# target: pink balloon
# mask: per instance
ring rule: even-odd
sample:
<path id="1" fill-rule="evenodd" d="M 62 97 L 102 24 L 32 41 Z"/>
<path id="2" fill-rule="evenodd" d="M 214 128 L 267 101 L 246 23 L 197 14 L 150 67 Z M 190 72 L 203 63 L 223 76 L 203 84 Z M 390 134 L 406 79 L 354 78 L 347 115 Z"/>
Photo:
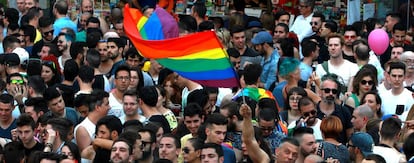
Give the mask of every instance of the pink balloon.
<path id="1" fill-rule="evenodd" d="M 368 43 L 370 47 L 375 53 L 377 55 L 382 55 L 387 49 L 389 45 L 389 39 L 388 35 L 385 30 L 379 29 L 375 29 L 369 34 L 368 39 Z"/>

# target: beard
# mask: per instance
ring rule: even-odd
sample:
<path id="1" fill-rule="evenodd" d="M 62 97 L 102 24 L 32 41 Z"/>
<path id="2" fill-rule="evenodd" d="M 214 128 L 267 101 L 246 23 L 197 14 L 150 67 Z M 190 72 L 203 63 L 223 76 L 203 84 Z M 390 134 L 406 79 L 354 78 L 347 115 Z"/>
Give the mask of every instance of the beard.
<path id="1" fill-rule="evenodd" d="M 309 118 L 306 122 L 307 126 L 313 126 L 316 121 L 316 116 L 314 117 Z"/>
<path id="2" fill-rule="evenodd" d="M 150 150 L 146 150 L 142 151 L 142 156 L 140 160 L 145 160 L 152 156 L 152 152 L 151 149 Z"/>
<path id="3" fill-rule="evenodd" d="M 330 104 L 330 105 L 335 103 L 335 97 L 333 96 L 328 96 L 324 98 L 324 101 L 329 104 Z"/>
<path id="4" fill-rule="evenodd" d="M 232 122 L 227 125 L 228 131 L 235 131 L 236 129 L 236 124 Z"/>

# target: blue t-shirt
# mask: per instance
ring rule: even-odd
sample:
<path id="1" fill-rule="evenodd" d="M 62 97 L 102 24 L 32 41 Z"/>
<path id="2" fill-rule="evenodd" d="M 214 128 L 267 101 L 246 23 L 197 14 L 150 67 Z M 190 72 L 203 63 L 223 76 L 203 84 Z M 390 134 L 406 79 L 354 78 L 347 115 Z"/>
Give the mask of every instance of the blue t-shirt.
<path id="1" fill-rule="evenodd" d="M 224 162 L 222 163 L 235 163 L 236 161 L 235 152 L 233 150 L 226 146 L 222 145 L 222 147 L 224 155 Z"/>
<path id="2" fill-rule="evenodd" d="M 15 129 L 16 127 L 17 129 L 16 120 L 15 118 L 8 128 L 4 129 L 0 127 L 0 137 L 3 138 L 12 139 L 11 130 Z"/>
<path id="3" fill-rule="evenodd" d="M 270 85 L 276 81 L 276 75 L 278 62 L 280 57 L 278 51 L 276 50 L 274 50 L 270 56 L 265 60 L 265 59 L 263 56 L 261 63 L 263 70 L 260 77 L 260 80 L 263 84 L 264 82 L 264 87 L 265 89 L 269 89 Z"/>

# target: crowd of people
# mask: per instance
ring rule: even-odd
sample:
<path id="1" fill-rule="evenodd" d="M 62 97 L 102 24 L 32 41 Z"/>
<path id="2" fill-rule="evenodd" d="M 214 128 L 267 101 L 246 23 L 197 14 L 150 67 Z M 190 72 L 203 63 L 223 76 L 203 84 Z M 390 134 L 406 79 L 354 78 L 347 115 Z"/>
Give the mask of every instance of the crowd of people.
<path id="1" fill-rule="evenodd" d="M 150 163 L 154 162 L 191 163 L 207 162 L 222 163 L 250 162 L 259 163 L 314 163 L 327 162 L 331 163 L 370 162 L 381 163 L 414 162 L 414 55 L 412 29 L 407 29 L 401 12 L 387 14 L 384 24 L 374 18 L 356 22 L 343 28 L 314 9 L 315 0 L 299 0 L 297 7 L 300 13 L 293 22 L 290 13 L 279 9 L 272 12 L 263 12 L 259 18 L 245 15 L 244 10 L 246 5 L 263 5 L 261 1 L 235 0 L 229 9 L 229 17 L 206 17 L 207 10 L 204 2 L 195 2 L 190 7 L 190 15 L 182 14 L 176 16 L 180 37 L 203 31 L 214 31 L 229 57 L 241 86 L 233 88 L 217 88 L 201 85 L 159 64 L 156 59 L 143 58 L 124 32 L 123 11 L 126 4 L 139 9 L 146 17 L 154 13 L 155 3 L 150 1 L 133 0 L 129 2 L 121 0 L 111 10 L 110 16 L 94 15 L 93 0 L 81 0 L 78 7 L 80 11 L 78 15 L 69 17 L 71 7 L 66 0 L 56 0 L 48 11 L 40 8 L 38 0 L 16 0 L 17 8 L 1 7 L 0 35 L 0 90 L 4 92 L 0 96 L 0 161 L 8 163 L 23 162 L 31 163 L 46 162 L 83 162 Z M 387 50 L 381 55 L 371 51 L 367 41 L 370 31 L 382 28 L 390 35 L 390 42 Z"/>

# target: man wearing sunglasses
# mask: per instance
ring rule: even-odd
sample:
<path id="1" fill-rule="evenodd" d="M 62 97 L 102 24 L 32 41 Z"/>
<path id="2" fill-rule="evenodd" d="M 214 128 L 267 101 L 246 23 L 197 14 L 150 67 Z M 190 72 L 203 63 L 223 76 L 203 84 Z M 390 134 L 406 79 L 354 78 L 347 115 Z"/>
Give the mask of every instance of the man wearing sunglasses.
<path id="1" fill-rule="evenodd" d="M 353 126 L 351 122 L 351 114 L 348 107 L 340 105 L 336 103 L 338 96 L 340 92 L 341 85 L 338 80 L 338 76 L 334 74 L 328 74 L 323 76 L 319 94 L 322 100 L 318 103 L 317 108 L 317 117 L 322 120 L 324 117 L 332 115 L 338 117 L 341 121 L 343 125 L 343 129 L 338 138 L 338 141 L 344 144 L 347 143 L 348 138 L 350 137 L 353 132 Z"/>
<path id="2" fill-rule="evenodd" d="M 33 55 L 39 55 L 40 52 L 42 48 L 45 43 L 50 43 L 53 39 L 53 32 L 54 34 L 53 25 L 53 21 L 50 19 L 44 16 L 42 17 L 40 17 L 38 21 L 38 28 L 37 28 L 41 34 L 42 38 L 41 40 L 36 42 L 33 46 L 31 53 Z M 37 58 L 39 58 L 38 56 Z"/>
<path id="3" fill-rule="evenodd" d="M 352 47 L 353 42 L 359 38 L 357 30 L 353 27 L 354 26 L 349 25 L 345 27 L 344 34 L 343 34 L 345 42 L 345 46 L 342 47 L 343 55 L 344 53 L 343 58 L 351 62 L 356 63 L 356 62 L 353 51 L 352 52 L 353 45 Z"/>
<path id="4" fill-rule="evenodd" d="M 304 127 L 311 128 L 313 129 L 313 134 L 316 140 L 323 140 L 322 134 L 320 128 L 321 121 L 317 116 L 317 112 L 316 107 L 312 100 L 308 97 L 303 97 L 299 100 L 298 104 L 298 108 L 301 114 L 301 118 L 294 123 L 291 123 L 288 127 L 288 129 Z"/>

